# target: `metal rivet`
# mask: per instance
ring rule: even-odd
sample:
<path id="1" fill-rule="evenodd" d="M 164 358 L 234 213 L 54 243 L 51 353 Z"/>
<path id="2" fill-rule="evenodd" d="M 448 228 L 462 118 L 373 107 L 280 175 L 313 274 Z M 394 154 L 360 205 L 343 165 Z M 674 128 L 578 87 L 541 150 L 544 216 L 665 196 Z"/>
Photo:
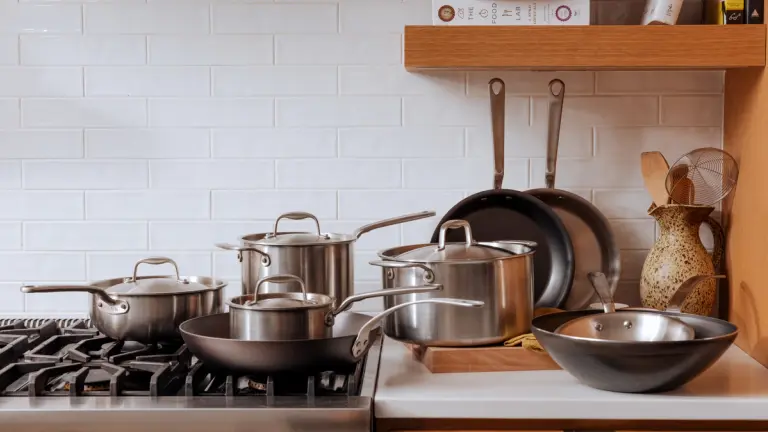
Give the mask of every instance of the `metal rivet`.
<path id="1" fill-rule="evenodd" d="M 425 272 L 424 276 L 424 280 L 428 283 L 431 283 L 435 281 L 434 273 L 430 272 Z"/>
<path id="2" fill-rule="evenodd" d="M 102 306 L 103 308 L 103 303 L 100 301 L 97 303 L 97 307 L 101 308 Z"/>
<path id="3" fill-rule="evenodd" d="M 597 332 L 598 330 L 598 332 L 603 330 L 603 325 L 600 323 L 595 323 L 594 327 Z"/>
<path id="4" fill-rule="evenodd" d="M 125 304 L 121 304 L 120 307 L 120 309 L 125 310 L 127 309 L 127 305 Z"/>
<path id="5" fill-rule="evenodd" d="M 394 279 L 394 271 L 391 269 L 387 269 L 386 271 L 386 275 L 387 279 L 392 280 Z"/>
<path id="6" fill-rule="evenodd" d="M 269 266 L 271 263 L 270 259 L 268 257 L 264 256 L 262 256 L 261 261 L 262 265 L 265 266 Z"/>
<path id="7" fill-rule="evenodd" d="M 632 322 L 628 320 L 626 322 L 625 320 L 623 324 L 626 329 L 631 329 L 633 326 Z"/>

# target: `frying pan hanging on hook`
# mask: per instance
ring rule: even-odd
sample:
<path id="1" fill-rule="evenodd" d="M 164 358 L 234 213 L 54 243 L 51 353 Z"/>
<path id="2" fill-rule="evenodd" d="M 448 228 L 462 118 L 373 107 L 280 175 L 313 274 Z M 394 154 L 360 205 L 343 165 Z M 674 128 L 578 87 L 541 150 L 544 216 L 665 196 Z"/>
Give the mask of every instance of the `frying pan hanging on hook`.
<path id="1" fill-rule="evenodd" d="M 563 223 L 573 243 L 575 254 L 573 286 L 563 308 L 569 310 L 586 309 L 595 297 L 592 285 L 588 277 L 589 272 L 601 272 L 605 274 L 612 297 L 617 287 L 620 274 L 620 253 L 609 222 L 601 212 L 589 201 L 576 194 L 555 188 L 556 169 L 565 87 L 561 80 L 555 79 L 550 82 L 549 91 L 548 134 L 545 179 L 546 188 L 529 190 L 528 193 L 540 200 L 553 209 Z"/>
<path id="2" fill-rule="evenodd" d="M 526 193 L 502 188 L 504 173 L 504 157 L 505 85 L 501 79 L 495 78 L 489 82 L 491 105 L 494 158 L 494 172 L 493 189 L 473 194 L 457 204 L 442 218 L 432 236 L 431 243 L 438 243 L 439 227 L 449 220 L 456 219 L 466 220 L 470 225 L 476 241 L 526 240 L 536 242 L 538 246 L 534 259 L 534 299 L 535 307 L 560 307 L 568 296 L 572 281 L 574 269 L 574 254 L 571 240 L 565 227 L 558 217 L 548 205 Z M 447 238 L 449 242 L 463 242 L 463 233 L 457 229 L 448 233 Z"/>

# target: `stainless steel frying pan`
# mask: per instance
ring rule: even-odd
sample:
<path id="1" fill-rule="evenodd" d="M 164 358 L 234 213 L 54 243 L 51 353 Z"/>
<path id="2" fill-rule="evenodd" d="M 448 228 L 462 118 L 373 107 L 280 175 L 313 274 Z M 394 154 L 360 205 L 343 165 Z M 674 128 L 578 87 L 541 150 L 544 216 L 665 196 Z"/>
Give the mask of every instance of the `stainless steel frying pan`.
<path id="1" fill-rule="evenodd" d="M 588 272 L 601 272 L 605 274 L 611 290 L 611 296 L 615 292 L 620 274 L 620 253 L 615 241 L 611 227 L 607 219 L 592 203 L 576 194 L 555 188 L 556 166 L 565 87 L 563 82 L 555 79 L 550 84 L 549 123 L 546 166 L 546 188 L 529 190 L 528 193 L 549 205 L 561 220 L 567 231 L 573 245 L 575 260 L 574 264 L 573 283 L 564 305 L 565 310 L 575 310 L 587 308 L 595 297 L 591 284 L 587 277 Z"/>
<path id="2" fill-rule="evenodd" d="M 367 352 L 371 345 L 380 335 L 380 322 L 387 316 L 402 308 L 424 303 L 438 303 L 455 306 L 472 307 L 481 307 L 483 302 L 453 299 L 430 299 L 404 303 L 388 309 L 373 317 L 357 313 L 343 312 L 336 317 L 332 337 L 323 339 L 276 341 L 258 341 L 231 339 L 229 313 L 211 315 L 186 321 L 180 327 L 180 332 L 189 350 L 210 367 L 245 374 L 275 374 L 285 372 L 317 372 L 339 368 L 357 363 Z"/>

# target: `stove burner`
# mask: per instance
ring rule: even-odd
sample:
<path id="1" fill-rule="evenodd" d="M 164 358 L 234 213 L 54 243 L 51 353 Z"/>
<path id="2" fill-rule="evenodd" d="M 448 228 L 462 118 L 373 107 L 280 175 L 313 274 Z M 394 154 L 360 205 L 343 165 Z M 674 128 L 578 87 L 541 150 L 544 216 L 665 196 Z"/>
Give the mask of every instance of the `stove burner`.
<path id="1" fill-rule="evenodd" d="M 209 367 L 197 360 L 181 341 L 147 345 L 134 342 L 116 341 L 99 333 L 84 320 L 0 320 L 0 396 L 50 397 L 55 396 L 139 396 L 148 397 L 171 396 L 236 396 L 265 397 L 268 405 L 273 404 L 276 396 L 304 397 L 311 401 L 317 396 L 343 397 L 359 395 L 364 362 L 358 363 L 353 369 L 312 375 L 297 374 L 252 376 L 234 375 Z"/>

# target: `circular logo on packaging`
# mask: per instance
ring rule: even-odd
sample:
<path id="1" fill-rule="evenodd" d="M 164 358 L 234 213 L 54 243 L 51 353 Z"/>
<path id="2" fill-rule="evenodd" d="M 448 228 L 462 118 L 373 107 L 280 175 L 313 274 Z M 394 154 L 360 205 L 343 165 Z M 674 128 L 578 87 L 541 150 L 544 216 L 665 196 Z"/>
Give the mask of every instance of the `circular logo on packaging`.
<path id="1" fill-rule="evenodd" d="M 438 12 L 438 17 L 444 22 L 449 22 L 453 20 L 455 16 L 455 11 L 453 7 L 449 5 L 445 5 L 440 8 Z"/>
<path id="2" fill-rule="evenodd" d="M 561 5 L 556 9 L 555 14 L 556 17 L 559 21 L 564 22 L 570 20 L 573 14 L 571 8 L 565 5 Z"/>

